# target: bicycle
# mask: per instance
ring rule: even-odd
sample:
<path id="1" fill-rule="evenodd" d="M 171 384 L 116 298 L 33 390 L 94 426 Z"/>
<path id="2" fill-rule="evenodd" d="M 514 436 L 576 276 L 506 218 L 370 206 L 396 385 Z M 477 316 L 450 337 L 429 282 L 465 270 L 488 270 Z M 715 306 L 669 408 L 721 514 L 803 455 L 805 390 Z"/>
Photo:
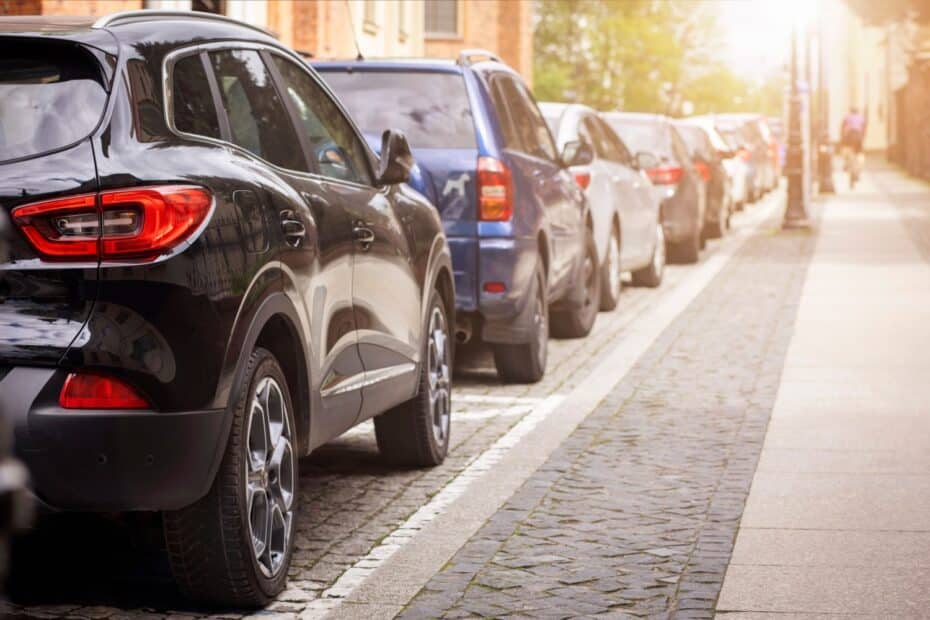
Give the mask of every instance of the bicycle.
<path id="1" fill-rule="evenodd" d="M 849 179 L 850 189 L 853 189 L 858 181 L 861 174 L 862 164 L 862 156 L 849 146 L 843 146 L 842 149 L 844 165 L 844 171 L 849 172 Z"/>

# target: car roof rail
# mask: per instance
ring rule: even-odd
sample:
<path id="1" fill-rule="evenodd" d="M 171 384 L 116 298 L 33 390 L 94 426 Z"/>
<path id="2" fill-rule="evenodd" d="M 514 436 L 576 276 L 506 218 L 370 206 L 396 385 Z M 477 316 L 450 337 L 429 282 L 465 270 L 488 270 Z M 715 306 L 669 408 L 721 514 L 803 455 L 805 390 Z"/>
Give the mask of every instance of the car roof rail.
<path id="1" fill-rule="evenodd" d="M 223 22 L 247 28 L 274 38 L 278 38 L 271 31 L 227 16 L 197 11 L 180 11 L 143 9 L 117 12 L 101 17 L 93 23 L 93 28 L 104 28 L 126 22 L 176 18 L 185 19 L 200 19 Z"/>
<path id="2" fill-rule="evenodd" d="M 462 50 L 459 55 L 457 61 L 460 66 L 470 66 L 475 58 L 482 58 L 496 62 L 503 63 L 499 56 L 492 52 L 484 49 L 476 48 Z"/>

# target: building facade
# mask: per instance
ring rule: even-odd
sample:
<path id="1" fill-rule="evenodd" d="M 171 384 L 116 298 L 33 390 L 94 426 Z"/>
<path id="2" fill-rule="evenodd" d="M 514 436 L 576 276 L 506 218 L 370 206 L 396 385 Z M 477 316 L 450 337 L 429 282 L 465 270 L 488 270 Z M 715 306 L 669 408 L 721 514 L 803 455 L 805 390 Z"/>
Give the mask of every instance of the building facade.
<path id="1" fill-rule="evenodd" d="M 531 0 L 0 0 L 0 14 L 99 15 L 132 9 L 197 10 L 223 14 L 270 30 L 285 44 L 320 58 L 385 57 L 410 57 L 423 56 L 455 58 L 463 48 L 483 48 L 495 53 L 532 83 L 532 18 L 533 4 Z"/>

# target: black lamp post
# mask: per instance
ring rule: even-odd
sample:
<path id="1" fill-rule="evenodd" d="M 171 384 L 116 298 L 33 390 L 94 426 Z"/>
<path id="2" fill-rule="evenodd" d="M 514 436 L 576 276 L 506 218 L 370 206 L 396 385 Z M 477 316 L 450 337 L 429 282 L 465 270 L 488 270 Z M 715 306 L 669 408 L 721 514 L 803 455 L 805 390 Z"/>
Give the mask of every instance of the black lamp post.
<path id="1" fill-rule="evenodd" d="M 790 91 L 788 105 L 787 149 L 786 153 L 787 203 L 783 219 L 783 228 L 803 228 L 809 226 L 807 207 L 807 172 L 805 168 L 805 142 L 801 117 L 802 111 L 802 100 L 798 85 L 798 62 L 796 29 L 792 27 L 791 42 L 790 73 Z"/>
<path id="2" fill-rule="evenodd" d="M 825 59 L 825 32 L 822 14 L 819 21 L 818 58 L 818 86 L 820 106 L 818 156 L 818 189 L 821 194 L 835 193 L 835 187 L 833 181 L 833 150 L 830 140 L 829 124 L 830 120 L 829 107 L 829 94 L 826 81 Z"/>

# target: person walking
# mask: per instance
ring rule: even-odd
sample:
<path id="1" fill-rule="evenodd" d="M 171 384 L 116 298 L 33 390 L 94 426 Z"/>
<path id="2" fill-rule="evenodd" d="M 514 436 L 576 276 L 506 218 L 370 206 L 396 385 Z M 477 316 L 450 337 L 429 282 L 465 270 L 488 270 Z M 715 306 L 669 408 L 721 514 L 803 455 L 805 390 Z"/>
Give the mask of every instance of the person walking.
<path id="1" fill-rule="evenodd" d="M 850 174 L 850 187 L 853 188 L 858 180 L 863 164 L 863 143 L 866 126 L 866 118 L 854 105 L 843 119 L 840 132 L 842 153 L 844 162 L 844 170 Z"/>

